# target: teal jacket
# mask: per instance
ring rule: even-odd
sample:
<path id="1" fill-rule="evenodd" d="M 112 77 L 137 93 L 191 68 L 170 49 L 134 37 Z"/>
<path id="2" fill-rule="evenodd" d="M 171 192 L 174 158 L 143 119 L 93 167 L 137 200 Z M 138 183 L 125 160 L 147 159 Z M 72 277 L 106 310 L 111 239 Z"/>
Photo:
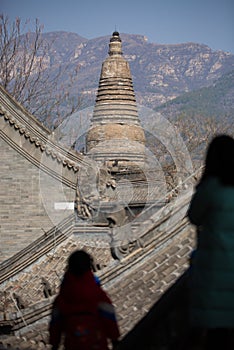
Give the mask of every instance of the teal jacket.
<path id="1" fill-rule="evenodd" d="M 192 260 L 190 284 L 190 317 L 192 326 L 211 328 L 223 327 L 234 328 L 234 187 L 222 185 L 217 178 L 209 178 L 199 185 L 192 199 L 188 212 L 188 216 L 192 224 L 197 225 L 197 248 Z"/>

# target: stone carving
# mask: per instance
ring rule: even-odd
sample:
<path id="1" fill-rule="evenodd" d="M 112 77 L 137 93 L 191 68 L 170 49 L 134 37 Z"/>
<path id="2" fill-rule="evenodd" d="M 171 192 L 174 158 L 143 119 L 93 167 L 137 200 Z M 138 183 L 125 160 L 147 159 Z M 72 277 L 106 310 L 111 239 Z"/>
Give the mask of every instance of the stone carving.
<path id="1" fill-rule="evenodd" d="M 21 310 L 21 309 L 25 309 L 26 305 L 24 301 L 23 303 L 22 297 L 15 293 L 13 293 L 12 296 L 14 299 L 16 303 L 17 307 L 17 308 Z"/>
<path id="2" fill-rule="evenodd" d="M 43 293 L 45 298 L 48 298 L 53 295 L 53 292 L 49 282 L 43 277 L 41 281 L 41 283 L 43 286 Z"/>
<path id="3" fill-rule="evenodd" d="M 136 249 L 141 247 L 138 241 L 137 240 L 133 242 L 126 242 L 121 243 L 121 245 L 117 247 L 116 246 L 112 247 L 111 248 L 111 253 L 114 259 L 122 260 L 122 259 L 126 257 Z"/>
<path id="4" fill-rule="evenodd" d="M 137 249 L 142 247 L 142 244 L 141 239 L 136 239 L 132 230 L 132 227 L 130 223 L 126 223 L 125 225 L 113 227 L 112 232 L 111 255 L 112 253 L 113 258 L 116 259 L 120 260 L 122 259 Z"/>
<path id="5" fill-rule="evenodd" d="M 83 197 L 82 198 L 80 191 L 79 186 L 78 184 L 76 191 L 75 207 L 75 211 L 78 217 L 79 217 L 83 219 L 91 219 L 93 215 L 93 210 L 90 203 Z"/>
<path id="6" fill-rule="evenodd" d="M 116 181 L 114 177 L 112 175 L 109 169 L 108 169 L 105 164 L 104 166 L 100 167 L 97 178 L 98 188 L 100 198 L 108 201 L 108 198 L 106 194 L 106 190 L 111 187 L 114 191 L 116 187 Z"/>
<path id="7" fill-rule="evenodd" d="M 110 201 L 107 191 L 110 187 L 114 191 L 116 187 L 116 182 L 110 171 L 105 164 L 99 168 L 97 172 L 91 166 L 88 170 L 86 169 L 82 174 L 82 170 L 78 179 L 76 192 L 75 207 L 78 217 L 86 219 L 91 219 L 99 215 L 98 211 L 101 209 L 102 203 L 106 203 Z M 103 213 L 103 210 L 100 211 Z"/>

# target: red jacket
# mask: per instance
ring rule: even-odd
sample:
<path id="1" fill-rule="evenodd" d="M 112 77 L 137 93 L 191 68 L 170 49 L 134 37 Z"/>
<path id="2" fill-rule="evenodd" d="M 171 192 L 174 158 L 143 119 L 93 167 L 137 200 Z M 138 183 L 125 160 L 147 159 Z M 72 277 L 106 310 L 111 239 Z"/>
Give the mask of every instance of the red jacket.
<path id="1" fill-rule="evenodd" d="M 91 271 L 87 271 L 83 275 L 78 277 L 68 272 L 65 275 L 59 293 L 54 302 L 53 307 L 52 316 L 49 329 L 50 335 L 50 342 L 56 350 L 59 344 L 63 332 L 65 336 L 65 348 L 68 350 L 86 350 L 97 349 L 104 350 L 108 349 L 107 344 L 107 339 L 117 340 L 119 336 L 119 331 L 115 316 L 114 308 L 109 297 L 107 295 L 96 282 Z"/>

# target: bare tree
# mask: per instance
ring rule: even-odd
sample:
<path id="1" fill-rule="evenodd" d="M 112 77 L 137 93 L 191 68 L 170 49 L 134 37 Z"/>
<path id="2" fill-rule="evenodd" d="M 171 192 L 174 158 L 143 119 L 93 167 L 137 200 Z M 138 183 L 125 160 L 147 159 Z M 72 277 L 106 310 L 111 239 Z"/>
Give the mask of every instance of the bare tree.
<path id="1" fill-rule="evenodd" d="M 22 23 L 19 17 L 10 23 L 8 16 L 0 15 L 0 82 L 3 87 L 16 98 L 16 100 L 32 113 L 42 122 L 51 127 L 56 125 L 62 120 L 79 109 L 81 102 L 80 98 L 72 96 L 70 92 L 77 79 L 78 69 L 69 74 L 69 66 L 56 66 L 56 68 L 51 69 L 50 45 L 43 39 L 42 30 L 43 28 L 36 19 L 33 25 L 33 32 L 30 31 L 31 22 Z"/>
<path id="2" fill-rule="evenodd" d="M 170 129 L 164 128 L 160 134 L 162 133 L 161 140 L 163 140 L 163 137 L 168 140 L 166 144 L 174 146 L 173 147 L 174 156 L 166 146 L 153 137 L 158 134 L 159 125 L 153 121 L 151 121 L 151 134 L 146 134 L 147 146 L 159 161 L 164 173 L 168 191 L 172 190 L 179 185 L 180 181 L 191 175 L 188 170 L 186 163 L 183 163 L 185 158 L 184 149 L 179 141 L 178 144 L 176 135 L 180 135 L 186 148 L 187 153 L 192 162 L 195 179 L 197 175 L 196 171 L 198 171 L 204 163 L 205 152 L 209 143 L 214 136 L 218 134 L 228 134 L 233 137 L 234 135 L 234 121 L 228 116 L 223 115 L 222 117 L 218 118 L 214 116 L 204 116 L 200 114 L 197 114 L 193 116 L 186 115 L 185 113 L 175 113 L 170 119 L 170 123 L 173 125 L 175 133 L 171 133 Z M 175 159 L 177 160 L 177 164 L 175 163 Z"/>
<path id="3" fill-rule="evenodd" d="M 204 160 L 204 156 L 207 146 L 214 136 L 218 134 L 228 134 L 233 137 L 234 135 L 233 131 L 234 121 L 230 117 L 225 115 L 225 112 L 219 119 L 215 116 L 206 116 L 199 114 L 192 116 L 182 113 L 175 117 L 173 123 L 180 133 L 187 147 L 196 168 L 203 164 Z"/>

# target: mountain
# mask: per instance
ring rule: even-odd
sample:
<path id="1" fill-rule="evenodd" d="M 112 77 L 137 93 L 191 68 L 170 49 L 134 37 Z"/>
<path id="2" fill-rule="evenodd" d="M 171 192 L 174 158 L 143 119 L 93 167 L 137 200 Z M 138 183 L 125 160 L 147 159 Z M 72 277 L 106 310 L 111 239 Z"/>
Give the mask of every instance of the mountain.
<path id="1" fill-rule="evenodd" d="M 156 111 L 162 113 L 171 119 L 173 119 L 173 115 L 174 116 L 179 114 L 193 117 L 197 115 L 202 115 L 205 117 L 212 117 L 219 118 L 225 115 L 225 116 L 233 120 L 234 104 L 234 69 L 217 80 L 213 82 L 211 86 L 202 88 L 182 95 L 156 108 Z"/>
<path id="2" fill-rule="evenodd" d="M 213 51 L 206 45 L 195 43 L 186 43 L 174 45 L 166 45 L 148 42 L 147 38 L 143 35 L 127 34 L 119 34 L 122 40 L 124 57 L 128 60 L 132 74 L 134 87 L 138 104 L 154 109 L 165 103 L 174 99 L 186 93 L 206 87 L 210 86 L 225 74 L 234 70 L 234 55 L 230 53 L 222 51 Z M 82 108 L 94 105 L 96 93 L 98 86 L 102 63 L 108 55 L 110 35 L 89 40 L 74 33 L 64 32 L 52 32 L 43 34 L 43 39 L 45 43 L 49 48 L 43 67 L 45 74 L 56 76 L 58 70 L 66 67 L 66 76 L 62 78 L 61 84 L 69 86 L 69 81 L 74 75 L 74 85 L 69 88 L 70 95 L 76 99 L 81 96 Z M 54 123 L 54 117 L 47 124 Z M 228 102 L 233 105 L 233 98 Z M 62 106 L 66 111 L 66 104 Z M 40 105 L 40 100 L 36 102 Z M 78 72 L 77 76 L 74 72 Z"/>
<path id="3" fill-rule="evenodd" d="M 210 85 L 224 74 L 234 69 L 234 55 L 227 52 L 211 50 L 208 46 L 195 43 L 188 43 L 173 45 L 165 45 L 154 43 L 149 43 L 145 36 L 139 35 L 121 34 L 124 56 L 129 62 L 133 78 L 133 81 L 138 103 L 154 108 L 167 101 L 177 97 L 184 93 Z M 79 36 L 73 33 L 60 32 L 44 34 L 45 39 L 48 41 L 54 40 L 50 54 L 51 69 L 56 61 L 64 65 L 69 64 L 69 69 L 70 73 L 78 67 L 79 71 L 79 83 L 73 93 L 78 93 L 82 91 L 84 95 L 88 96 L 90 103 L 94 103 L 95 94 L 98 84 L 102 63 L 108 54 L 108 48 L 110 36 L 95 38 L 91 40 L 83 39 Z"/>
<path id="4" fill-rule="evenodd" d="M 84 38 L 75 33 L 61 31 L 57 32 L 51 32 L 42 34 L 42 40 L 50 47 L 49 52 L 50 66 L 52 69 L 54 65 L 61 64 L 65 64 L 69 62 L 73 62 L 76 58 L 76 55 L 79 55 L 80 51 L 84 46 L 87 41 L 88 40 Z"/>

